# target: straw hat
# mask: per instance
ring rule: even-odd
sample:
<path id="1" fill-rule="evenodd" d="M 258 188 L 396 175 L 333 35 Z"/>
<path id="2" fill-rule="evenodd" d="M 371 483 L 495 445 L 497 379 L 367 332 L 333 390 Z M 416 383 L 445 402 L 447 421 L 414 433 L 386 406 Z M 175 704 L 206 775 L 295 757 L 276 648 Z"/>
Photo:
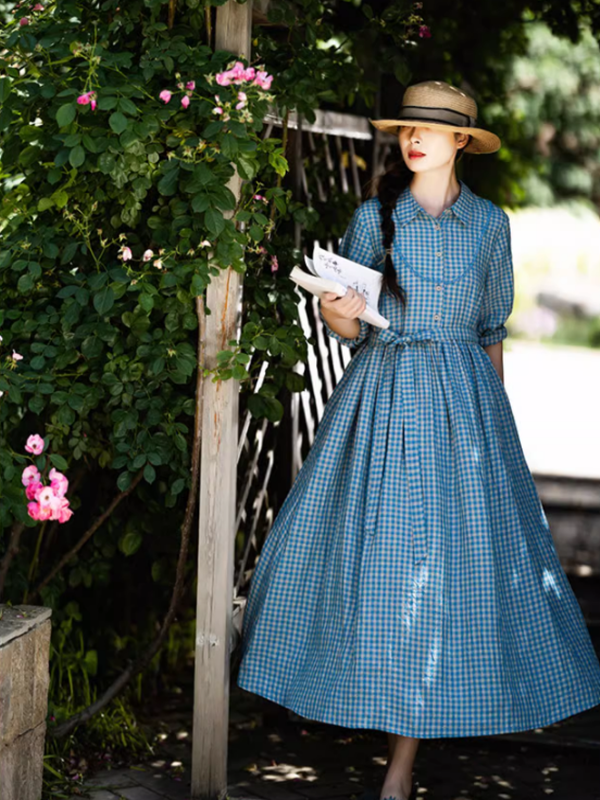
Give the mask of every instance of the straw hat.
<path id="1" fill-rule="evenodd" d="M 473 137 L 469 144 L 463 148 L 466 152 L 479 154 L 496 152 L 501 146 L 501 139 L 495 134 L 476 126 L 478 109 L 476 102 L 470 95 L 447 83 L 440 81 L 424 81 L 407 87 L 403 96 L 402 106 L 396 120 L 369 120 L 377 129 L 397 134 L 401 126 L 419 125 L 436 129 L 454 130 L 468 134 Z"/>

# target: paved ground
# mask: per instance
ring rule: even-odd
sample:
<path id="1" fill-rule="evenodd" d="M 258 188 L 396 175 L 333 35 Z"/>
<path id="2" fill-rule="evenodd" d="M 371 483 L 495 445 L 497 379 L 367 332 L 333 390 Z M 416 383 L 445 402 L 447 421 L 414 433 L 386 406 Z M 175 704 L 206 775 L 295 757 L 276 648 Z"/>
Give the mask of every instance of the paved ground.
<path id="1" fill-rule="evenodd" d="M 366 789 L 376 800 L 384 774 L 387 740 L 384 732 L 351 730 L 308 721 L 232 685 L 231 696 L 229 768 L 229 796 L 268 800 L 357 800 Z M 600 706 L 537 732 L 478 738 L 421 740 L 414 773 L 420 787 L 419 800 L 530 800 L 552 796 L 552 800 L 600 800 Z M 190 797 L 189 778 L 191 727 L 190 707 L 176 698 L 153 712 L 153 718 L 160 719 L 162 739 L 153 761 L 127 769 L 98 774 L 86 784 L 92 800 L 186 800 Z"/>

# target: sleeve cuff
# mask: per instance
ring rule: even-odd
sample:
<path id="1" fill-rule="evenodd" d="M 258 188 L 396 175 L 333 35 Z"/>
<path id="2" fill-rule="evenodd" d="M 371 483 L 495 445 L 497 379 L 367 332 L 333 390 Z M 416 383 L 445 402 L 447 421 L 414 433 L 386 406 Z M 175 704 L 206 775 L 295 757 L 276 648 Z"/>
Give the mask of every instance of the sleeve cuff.
<path id="1" fill-rule="evenodd" d="M 479 340 L 482 347 L 486 347 L 497 343 L 505 339 L 508 334 L 507 328 L 503 325 L 502 325 L 479 336 Z"/>
<path id="2" fill-rule="evenodd" d="M 347 338 L 340 335 L 331 328 L 324 317 L 319 306 L 319 315 L 324 326 L 327 334 L 331 337 L 335 339 L 341 344 L 346 346 L 352 349 L 356 348 L 367 339 L 371 326 L 367 323 L 360 319 L 359 320 L 360 329 L 357 338 Z"/>

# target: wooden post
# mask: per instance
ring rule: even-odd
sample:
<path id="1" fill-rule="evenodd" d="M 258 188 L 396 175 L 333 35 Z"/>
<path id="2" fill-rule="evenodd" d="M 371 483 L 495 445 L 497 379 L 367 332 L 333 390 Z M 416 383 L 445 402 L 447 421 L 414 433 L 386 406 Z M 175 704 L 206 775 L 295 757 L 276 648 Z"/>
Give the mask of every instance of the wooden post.
<path id="1" fill-rule="evenodd" d="M 236 476 L 239 382 L 232 380 L 214 383 L 208 378 L 204 388 L 199 506 L 199 530 L 192 769 L 192 797 L 196 800 L 222 800 L 227 791 L 227 749 L 228 737 L 230 654 L 232 622 L 235 524 L 236 510 Z M 205 363 L 210 370 L 216 366 L 216 352 L 228 348 L 228 341 L 237 338 L 241 290 L 241 275 L 230 268 L 213 279 L 207 291 L 206 304 L 212 313 L 206 317 Z M 216 10 L 215 49 L 230 51 L 233 56 L 250 56 L 251 38 L 252 0 L 242 5 L 231 0 Z M 242 180 L 236 175 L 229 183 L 230 189 L 238 198 Z"/>

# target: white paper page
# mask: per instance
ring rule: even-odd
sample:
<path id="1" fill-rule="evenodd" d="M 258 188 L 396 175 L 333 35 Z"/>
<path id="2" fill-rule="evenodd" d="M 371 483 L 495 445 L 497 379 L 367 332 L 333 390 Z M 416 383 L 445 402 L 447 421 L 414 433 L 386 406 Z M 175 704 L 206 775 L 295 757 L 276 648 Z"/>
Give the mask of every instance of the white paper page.
<path id="1" fill-rule="evenodd" d="M 382 276 L 379 272 L 337 255 L 315 245 L 313 256 L 313 262 L 316 273 L 324 278 L 337 281 L 351 287 L 365 296 L 367 303 L 373 310 L 377 310 L 379 297 L 381 289 Z"/>

